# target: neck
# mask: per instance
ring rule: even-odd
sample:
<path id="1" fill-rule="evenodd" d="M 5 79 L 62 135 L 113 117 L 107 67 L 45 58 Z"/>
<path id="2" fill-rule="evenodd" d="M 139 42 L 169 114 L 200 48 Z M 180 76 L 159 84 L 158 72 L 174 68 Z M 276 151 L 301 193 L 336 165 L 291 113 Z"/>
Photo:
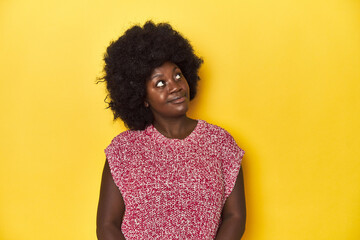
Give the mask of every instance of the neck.
<path id="1" fill-rule="evenodd" d="M 188 117 L 185 115 L 178 118 L 167 118 L 155 119 L 153 124 L 156 129 L 167 138 L 172 138 L 183 139 L 187 137 L 193 130 L 196 127 L 197 121 Z"/>

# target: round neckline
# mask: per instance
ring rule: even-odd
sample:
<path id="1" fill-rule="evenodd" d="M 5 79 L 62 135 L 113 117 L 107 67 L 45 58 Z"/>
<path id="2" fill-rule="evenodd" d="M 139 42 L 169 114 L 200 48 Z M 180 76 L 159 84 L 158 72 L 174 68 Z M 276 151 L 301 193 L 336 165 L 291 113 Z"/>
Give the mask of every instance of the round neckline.
<path id="1" fill-rule="evenodd" d="M 192 138 L 197 134 L 198 130 L 199 129 L 201 124 L 202 124 L 202 120 L 196 119 L 197 123 L 195 127 L 189 135 L 182 139 L 174 138 L 169 138 L 165 136 L 157 130 L 154 126 L 155 125 L 151 125 L 148 127 L 152 130 L 150 131 L 153 132 L 155 137 L 159 139 L 161 139 L 167 141 L 181 142 L 186 141 Z"/>

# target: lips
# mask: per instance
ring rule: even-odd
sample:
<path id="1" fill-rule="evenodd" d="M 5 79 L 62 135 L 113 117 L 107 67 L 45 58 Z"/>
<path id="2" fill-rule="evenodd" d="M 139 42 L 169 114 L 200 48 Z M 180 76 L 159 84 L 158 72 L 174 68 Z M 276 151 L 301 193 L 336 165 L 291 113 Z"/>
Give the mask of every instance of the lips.
<path id="1" fill-rule="evenodd" d="M 168 100 L 168 102 L 175 103 L 175 104 L 184 102 L 186 99 L 185 95 L 181 95 L 183 96 L 177 96 L 172 98 Z"/>

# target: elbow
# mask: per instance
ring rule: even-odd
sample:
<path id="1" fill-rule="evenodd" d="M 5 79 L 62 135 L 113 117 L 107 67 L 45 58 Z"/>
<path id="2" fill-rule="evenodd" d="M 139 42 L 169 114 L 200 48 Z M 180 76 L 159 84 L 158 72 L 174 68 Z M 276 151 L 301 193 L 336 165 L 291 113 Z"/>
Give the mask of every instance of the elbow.
<path id="1" fill-rule="evenodd" d="M 241 214 L 238 218 L 239 220 L 238 219 L 239 223 L 239 226 L 241 230 L 241 236 L 244 234 L 246 225 L 246 213 Z"/>
<path id="2" fill-rule="evenodd" d="M 230 220 L 236 222 L 245 227 L 246 219 L 246 212 L 243 212 L 239 213 L 233 213 L 223 216 L 223 220 L 228 219 L 232 219 Z"/>
<path id="3" fill-rule="evenodd" d="M 230 215 L 223 218 L 223 221 L 227 221 L 232 223 L 236 227 L 238 234 L 238 235 L 243 236 L 244 232 L 245 232 L 246 222 L 246 213 L 241 213 L 243 214 Z"/>
<path id="4" fill-rule="evenodd" d="M 243 235 L 243 232 L 244 234 L 246 223 L 246 215 L 241 215 L 243 216 L 234 217 L 233 220 L 237 222 L 237 224 L 241 230 Z"/>
<path id="5" fill-rule="evenodd" d="M 100 225 L 97 225 L 96 230 L 96 235 L 98 240 L 106 239 L 104 237 L 106 232 L 105 227 Z"/>
<path id="6" fill-rule="evenodd" d="M 97 238 L 98 240 L 102 240 L 106 239 L 108 234 L 111 230 L 111 226 L 104 224 L 98 224 L 96 228 L 96 232 Z"/>
<path id="7" fill-rule="evenodd" d="M 244 210 L 244 211 L 235 216 L 235 217 L 237 220 L 239 226 L 242 232 L 241 236 L 245 231 L 246 221 L 246 210 Z"/>
<path id="8" fill-rule="evenodd" d="M 105 224 L 97 225 L 96 232 L 96 233 L 98 240 L 117 239 L 121 240 L 125 240 L 125 238 L 121 231 L 121 226 L 113 223 L 103 223 Z"/>
<path id="9" fill-rule="evenodd" d="M 236 222 L 236 224 L 238 227 L 238 233 L 240 237 L 240 240 L 243 235 L 245 231 L 246 223 L 246 215 L 242 215 L 234 217 L 230 220 Z"/>
<path id="10" fill-rule="evenodd" d="M 244 215 L 240 216 L 239 221 L 239 225 L 241 232 L 241 237 L 242 237 L 245 231 L 246 223 L 246 214 L 242 214 Z"/>
<path id="11" fill-rule="evenodd" d="M 98 240 L 104 239 L 102 237 L 102 232 L 101 228 L 97 227 L 96 230 L 96 235 Z"/>

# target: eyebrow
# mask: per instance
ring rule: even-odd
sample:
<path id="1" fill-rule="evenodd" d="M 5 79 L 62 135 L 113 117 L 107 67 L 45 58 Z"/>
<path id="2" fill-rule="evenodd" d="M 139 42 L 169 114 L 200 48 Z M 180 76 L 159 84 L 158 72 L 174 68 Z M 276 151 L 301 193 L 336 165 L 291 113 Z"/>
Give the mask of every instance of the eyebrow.
<path id="1" fill-rule="evenodd" d="M 155 75 L 150 78 L 153 79 L 157 77 L 163 76 L 163 74 L 159 73 L 160 74 L 155 74 Z"/>
<path id="2" fill-rule="evenodd" d="M 153 79 L 154 78 L 163 76 L 163 74 L 159 73 L 157 74 L 156 74 L 150 78 Z M 180 68 L 176 66 L 173 68 L 173 72 L 177 69 L 181 70 L 180 69 Z"/>

